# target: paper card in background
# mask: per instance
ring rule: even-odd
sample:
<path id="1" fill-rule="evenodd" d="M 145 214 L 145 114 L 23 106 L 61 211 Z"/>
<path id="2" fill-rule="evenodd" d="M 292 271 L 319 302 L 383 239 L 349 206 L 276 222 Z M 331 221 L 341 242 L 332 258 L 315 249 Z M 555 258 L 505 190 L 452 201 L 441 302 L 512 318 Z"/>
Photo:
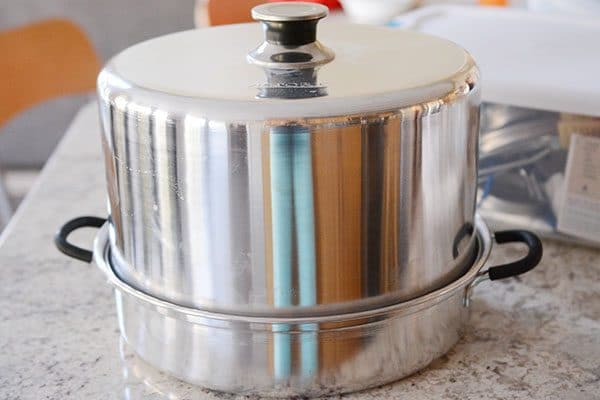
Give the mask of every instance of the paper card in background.
<path id="1" fill-rule="evenodd" d="M 596 242 L 600 242 L 600 136 L 593 136 L 577 134 L 573 134 L 570 139 L 570 144 L 565 177 L 564 192 L 562 204 L 558 217 L 558 230 L 575 236 Z"/>

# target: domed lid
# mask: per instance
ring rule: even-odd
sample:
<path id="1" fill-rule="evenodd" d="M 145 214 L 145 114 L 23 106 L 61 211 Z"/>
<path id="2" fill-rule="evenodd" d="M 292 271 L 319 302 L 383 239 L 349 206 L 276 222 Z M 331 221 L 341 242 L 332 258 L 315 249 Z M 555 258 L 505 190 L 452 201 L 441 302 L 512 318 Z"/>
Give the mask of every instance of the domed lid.
<path id="1" fill-rule="evenodd" d="M 248 120 L 319 117 L 357 114 L 394 109 L 437 99 L 451 93 L 476 74 L 475 64 L 467 52 L 452 42 L 428 35 L 396 29 L 348 24 L 326 23 L 317 27 L 317 22 L 327 14 L 326 7 L 311 3 L 270 3 L 253 9 L 253 17 L 263 23 L 232 25 L 181 32 L 153 39 L 130 47 L 114 57 L 99 76 L 99 94 L 105 98 L 123 96 L 130 101 L 175 112 L 179 111 L 192 112 L 211 119 Z"/>

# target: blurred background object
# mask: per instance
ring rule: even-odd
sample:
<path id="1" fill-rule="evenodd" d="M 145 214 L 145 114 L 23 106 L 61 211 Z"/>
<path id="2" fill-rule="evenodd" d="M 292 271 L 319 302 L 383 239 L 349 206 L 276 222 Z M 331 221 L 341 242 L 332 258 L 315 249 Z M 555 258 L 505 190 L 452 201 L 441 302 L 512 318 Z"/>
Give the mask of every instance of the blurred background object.
<path id="1" fill-rule="evenodd" d="M 0 61 L 0 74 L 4 78 L 0 82 L 0 126 L 4 125 L 13 117 L 31 107 L 46 100 L 66 95 L 90 92 L 94 90 L 96 77 L 100 67 L 100 62 L 91 43 L 84 32 L 72 22 L 62 19 L 52 19 L 31 24 L 15 29 L 0 32 L 0 53 L 5 55 Z M 30 143 L 28 150 L 32 150 L 36 143 Z"/>
<path id="2" fill-rule="evenodd" d="M 20 0 L 2 2 L 0 9 L 0 72 L 2 76 L 0 83 L 0 168 L 14 208 L 34 182 L 38 172 L 49 156 L 81 106 L 94 98 L 95 76 L 101 65 L 117 52 L 135 43 L 163 34 L 193 28 L 193 0 L 164 1 L 160 0 L 107 0 L 103 1 L 83 0 Z"/>
<path id="3" fill-rule="evenodd" d="M 200 0 L 196 2 L 197 11 L 207 15 L 199 25 L 197 22 L 197 26 L 212 26 L 238 23 L 251 22 L 252 20 L 249 10 L 255 6 L 264 3 L 264 0 Z"/>
<path id="4" fill-rule="evenodd" d="M 528 0 L 527 2 L 528 8 L 534 11 L 549 13 L 566 14 L 580 15 L 589 17 L 596 16 L 596 17 L 600 16 L 600 0 Z"/>
<path id="5" fill-rule="evenodd" d="M 492 6 L 505 6 L 509 5 L 509 0 L 479 0 L 479 4 L 483 5 Z"/>
<path id="6" fill-rule="evenodd" d="M 402 26 L 443 37 L 461 45 L 474 56 L 482 72 L 482 112 L 480 138 L 478 207 L 480 212 L 493 229 L 500 230 L 507 226 L 525 227 L 547 237 L 600 247 L 600 78 L 600 56 L 597 40 L 600 36 L 600 25 L 594 15 L 544 15 L 523 9 L 452 6 L 433 6 L 414 11 L 398 18 Z"/>
<path id="7" fill-rule="evenodd" d="M 217 26 L 218 25 L 253 22 L 249 12 L 253 7 L 267 2 L 284 1 L 299 1 L 297 0 L 196 0 L 194 15 L 195 25 L 197 27 Z M 330 13 L 341 8 L 340 3 L 336 0 L 303 0 L 322 4 L 326 6 L 330 9 Z"/>
<path id="8" fill-rule="evenodd" d="M 416 6 L 418 0 L 341 0 L 345 12 L 352 21 L 357 23 L 372 24 L 385 24 L 391 21 L 397 15 Z"/>
<path id="9" fill-rule="evenodd" d="M 93 91 L 95 87 L 95 79 L 100 67 L 98 58 L 91 44 L 83 31 L 70 21 L 62 19 L 52 19 L 1 32 L 0 33 L 0 54 L 6 55 L 0 59 L 0 105 L 0 128 L 15 116 L 31 107 L 49 99 L 70 94 L 79 94 Z M 0 226 L 5 225 L 10 217 L 12 209 L 4 181 L 0 179 Z M 21 141 L 22 150 L 28 152 L 22 155 L 26 164 L 27 157 L 39 150 L 39 144 L 42 140 L 28 142 Z M 41 130 L 36 137 L 44 135 Z M 12 150 L 4 148 L 4 152 Z"/>

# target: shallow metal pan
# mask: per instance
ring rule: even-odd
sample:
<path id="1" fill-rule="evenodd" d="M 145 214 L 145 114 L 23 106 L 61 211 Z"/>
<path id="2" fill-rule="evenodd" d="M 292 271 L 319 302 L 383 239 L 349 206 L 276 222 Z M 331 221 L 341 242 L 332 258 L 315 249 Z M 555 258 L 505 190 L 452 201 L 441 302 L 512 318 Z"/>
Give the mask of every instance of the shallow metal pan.
<path id="1" fill-rule="evenodd" d="M 132 349 L 146 362 L 185 381 L 215 390 L 263 396 L 315 396 L 354 391 L 377 386 L 399 379 L 423 368 L 450 349 L 460 337 L 469 315 L 469 302 L 473 288 L 485 279 L 500 279 L 524 273 L 538 264 L 542 254 L 541 243 L 536 236 L 526 231 L 502 231 L 492 236 L 482 219 L 477 216 L 475 228 L 477 239 L 477 259 L 464 275 L 445 287 L 415 299 L 381 308 L 329 316 L 288 318 L 261 317 L 209 312 L 181 306 L 155 298 L 130 286 L 118 277 L 110 265 L 107 225 L 101 228 L 95 241 L 93 259 L 114 287 L 121 334 Z M 522 242 L 529 246 L 528 254 L 522 259 L 505 265 L 485 268 L 494 238 L 497 243 Z M 60 249 L 71 251 L 67 236 L 78 224 L 72 222 L 56 236 Z M 81 226 L 97 225 L 98 220 L 81 220 Z M 92 253 L 87 251 L 82 258 L 91 261 Z"/>

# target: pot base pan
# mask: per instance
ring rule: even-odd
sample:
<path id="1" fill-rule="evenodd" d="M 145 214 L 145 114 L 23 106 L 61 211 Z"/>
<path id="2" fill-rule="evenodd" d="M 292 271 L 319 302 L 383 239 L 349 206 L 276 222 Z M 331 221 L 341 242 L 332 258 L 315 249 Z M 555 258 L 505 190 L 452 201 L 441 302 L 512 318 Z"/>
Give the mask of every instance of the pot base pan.
<path id="1" fill-rule="evenodd" d="M 110 257 L 106 225 L 98 234 L 95 245 L 95 261 L 114 286 L 121 334 L 129 346 L 147 363 L 187 382 L 215 390 L 240 394 L 277 397 L 290 396 L 321 396 L 361 390 L 386 384 L 416 372 L 447 352 L 459 340 L 468 317 L 468 288 L 480 273 L 491 249 L 491 235 L 481 218 L 477 218 L 478 256 L 471 268 L 460 278 L 439 290 L 409 301 L 371 310 L 322 317 L 268 318 L 212 313 L 180 306 L 154 298 L 129 286 L 119 279 L 106 261 Z"/>

